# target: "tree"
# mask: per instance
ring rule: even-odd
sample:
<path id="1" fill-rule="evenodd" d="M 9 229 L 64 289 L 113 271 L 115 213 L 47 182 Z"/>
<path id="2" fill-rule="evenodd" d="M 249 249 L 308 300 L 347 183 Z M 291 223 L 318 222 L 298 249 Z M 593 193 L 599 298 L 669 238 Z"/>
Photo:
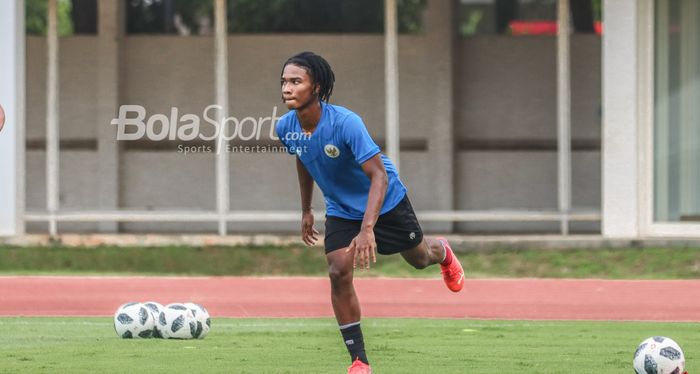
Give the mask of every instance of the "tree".
<path id="1" fill-rule="evenodd" d="M 40 35 L 46 35 L 48 24 L 48 0 L 25 0 L 25 29 L 27 34 Z M 59 37 L 73 34 L 73 24 L 71 18 L 71 13 L 72 5 L 70 0 L 57 0 L 57 25 Z"/>
<path id="2" fill-rule="evenodd" d="M 227 0 L 228 29 L 229 33 L 383 33 L 383 0 L 267 0 Z M 199 32 L 201 17 L 213 18 L 213 1 L 179 0 L 129 0 L 127 7 L 127 29 L 129 33 L 174 33 L 173 21 L 176 15 L 185 27 L 193 32 Z M 399 31 L 413 33 L 422 31 L 422 14 L 427 4 L 427 0 L 397 0 Z"/>

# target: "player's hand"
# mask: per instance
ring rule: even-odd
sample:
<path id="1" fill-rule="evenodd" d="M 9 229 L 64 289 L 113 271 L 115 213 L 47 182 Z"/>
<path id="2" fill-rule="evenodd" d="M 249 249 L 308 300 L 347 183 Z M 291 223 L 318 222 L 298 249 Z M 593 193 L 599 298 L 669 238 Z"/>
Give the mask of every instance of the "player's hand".
<path id="1" fill-rule="evenodd" d="M 314 219 L 313 210 L 302 212 L 302 220 L 301 229 L 302 239 L 307 246 L 313 246 L 318 240 L 317 236 L 319 233 L 314 227 Z"/>
<path id="2" fill-rule="evenodd" d="M 373 230 L 365 230 L 363 229 L 352 241 L 346 252 L 354 252 L 353 263 L 354 269 L 359 264 L 360 269 L 369 269 L 371 263 L 376 263 L 376 244 Z"/>

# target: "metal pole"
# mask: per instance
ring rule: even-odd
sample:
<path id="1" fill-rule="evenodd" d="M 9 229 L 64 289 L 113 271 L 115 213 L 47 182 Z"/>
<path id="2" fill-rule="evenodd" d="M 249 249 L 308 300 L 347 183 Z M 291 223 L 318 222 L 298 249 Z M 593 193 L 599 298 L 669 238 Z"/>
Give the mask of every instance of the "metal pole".
<path id="1" fill-rule="evenodd" d="M 386 95 L 385 99 L 386 103 L 386 147 L 387 155 L 393 162 L 398 172 L 400 163 L 400 145 L 399 122 L 398 59 L 398 48 L 397 5 L 396 0 L 385 0 L 385 75 Z"/>
<path id="2" fill-rule="evenodd" d="M 47 32 L 48 54 L 47 79 L 47 103 L 46 162 L 47 200 L 47 210 L 50 216 L 49 223 L 49 234 L 54 237 L 57 233 L 57 223 L 55 219 L 59 204 L 58 194 L 59 188 L 59 130 L 58 126 L 59 118 L 58 87 L 59 89 L 58 64 L 58 45 L 57 22 L 57 0 L 48 0 L 48 27 Z"/>
<path id="3" fill-rule="evenodd" d="M 680 152 L 679 211 L 680 217 L 696 215 L 700 208 L 700 170 L 697 165 L 700 160 L 700 150 L 698 146 L 700 139 L 700 108 L 698 104 L 700 100 L 700 46 L 700 3 L 696 0 L 682 0 L 680 4 L 680 54 L 679 58 L 680 66 L 680 81 L 684 83 L 679 99 L 680 105 L 680 141 L 678 145 L 682 151 Z"/>
<path id="4" fill-rule="evenodd" d="M 15 90 L 16 98 L 15 102 L 16 116 L 16 166 L 17 170 L 16 177 L 16 189 L 17 209 L 16 213 L 17 221 L 17 235 L 24 235 L 26 232 L 26 225 L 24 217 L 26 212 L 26 67 L 25 14 L 24 1 L 17 1 L 15 4 L 15 17 L 16 27 L 14 32 L 16 40 L 14 49 L 16 54 L 14 58 L 16 87 Z M 12 51 L 8 56 L 12 56 Z"/>
<path id="5" fill-rule="evenodd" d="M 653 90 L 650 94 L 652 98 L 656 95 L 664 98 L 655 102 L 651 100 L 654 116 L 651 120 L 653 145 L 648 148 L 647 152 L 653 152 L 652 165 L 648 168 L 652 172 L 653 188 L 650 197 L 653 202 L 653 208 L 650 222 L 657 221 L 663 222 L 669 220 L 670 210 L 670 179 L 669 175 L 671 150 L 669 149 L 670 141 L 669 121 L 670 117 L 670 103 L 667 96 L 670 91 L 669 66 L 670 62 L 669 37 L 670 22 L 669 15 L 669 0 L 656 1 L 655 15 L 654 20 L 658 25 L 652 33 L 651 40 L 657 40 L 651 53 L 653 74 L 652 83 Z"/>
<path id="6" fill-rule="evenodd" d="M 219 124 L 223 124 L 223 119 L 228 116 L 228 73 L 227 38 L 226 0 L 216 0 L 215 9 L 215 50 L 216 92 L 216 102 L 221 108 L 219 120 Z M 218 226 L 218 231 L 219 235 L 223 236 L 227 234 L 227 226 L 226 215 L 229 210 L 229 155 L 223 138 L 225 129 L 221 128 L 217 142 L 216 167 L 217 205 L 217 211 L 219 215 Z"/>
<path id="7" fill-rule="evenodd" d="M 103 209 L 115 209 L 119 207 L 120 148 L 114 126 L 105 126 L 119 110 L 120 88 L 120 72 L 121 48 L 123 37 L 123 23 L 126 4 L 122 1 L 104 0 L 98 0 L 97 5 L 98 12 L 97 23 L 98 76 L 96 77 L 97 87 L 97 157 L 100 173 L 98 185 L 99 207 Z M 120 226 L 115 222 L 101 222 L 98 226 L 99 232 L 118 232 Z"/>
<path id="8" fill-rule="evenodd" d="M 568 235 L 569 229 L 569 216 L 571 208 L 571 129 L 570 98 L 571 94 L 570 87 L 570 23 L 569 0 L 558 0 L 558 7 L 557 63 L 557 103 L 558 167 L 558 208 L 561 214 L 561 235 Z"/>
<path id="9" fill-rule="evenodd" d="M 640 235 L 644 236 L 649 233 L 654 211 L 654 199 L 652 195 L 654 190 L 652 168 L 654 164 L 654 158 L 650 151 L 655 149 L 653 145 L 654 137 L 654 127 L 653 110 L 659 110 L 659 105 L 654 109 L 653 79 L 654 75 L 654 51 L 658 49 L 654 48 L 654 35 L 655 23 L 660 14 L 654 14 L 655 0 L 644 0 L 639 3 L 639 20 L 637 24 L 638 31 L 639 65 L 637 73 L 637 79 L 639 86 L 637 105 L 639 129 L 639 143 L 637 150 L 639 160 L 638 164 L 639 188 L 637 220 Z M 657 168 L 656 173 L 661 172 Z"/>

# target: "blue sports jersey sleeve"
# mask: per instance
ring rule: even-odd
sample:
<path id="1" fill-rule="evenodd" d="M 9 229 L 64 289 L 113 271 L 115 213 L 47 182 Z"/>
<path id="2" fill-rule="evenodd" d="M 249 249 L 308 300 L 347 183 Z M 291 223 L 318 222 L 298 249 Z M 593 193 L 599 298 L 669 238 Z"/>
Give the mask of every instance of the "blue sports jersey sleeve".
<path id="1" fill-rule="evenodd" d="M 278 122 L 275 127 L 277 136 L 279 140 L 285 147 L 287 151 L 290 155 L 296 155 L 295 151 L 289 144 L 285 142 L 287 132 L 288 134 L 287 125 L 288 121 L 285 118 L 281 118 Z"/>
<path id="2" fill-rule="evenodd" d="M 360 117 L 354 114 L 350 114 L 345 119 L 342 132 L 345 143 L 351 150 L 357 163 L 361 165 L 362 164 L 369 159 L 380 152 L 380 150 L 369 134 L 365 125 Z"/>

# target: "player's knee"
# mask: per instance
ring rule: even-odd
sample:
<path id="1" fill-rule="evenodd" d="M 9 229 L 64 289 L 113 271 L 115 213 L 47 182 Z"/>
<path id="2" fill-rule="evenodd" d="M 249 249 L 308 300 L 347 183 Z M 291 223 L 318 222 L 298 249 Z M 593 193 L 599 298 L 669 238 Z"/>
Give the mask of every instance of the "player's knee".
<path id="1" fill-rule="evenodd" d="M 342 288 L 343 286 L 352 284 L 352 269 L 344 269 L 344 268 L 331 265 L 328 268 L 328 275 L 331 280 L 331 286 L 334 288 Z"/>
<path id="2" fill-rule="evenodd" d="M 339 284 L 346 283 L 350 283 L 352 280 L 352 272 L 344 269 L 332 268 L 332 266 L 329 270 L 329 275 L 331 282 Z"/>
<path id="3" fill-rule="evenodd" d="M 331 282 L 333 287 L 339 287 L 347 284 L 351 284 L 353 275 L 352 268 L 348 268 L 331 264 L 328 269 Z"/>

